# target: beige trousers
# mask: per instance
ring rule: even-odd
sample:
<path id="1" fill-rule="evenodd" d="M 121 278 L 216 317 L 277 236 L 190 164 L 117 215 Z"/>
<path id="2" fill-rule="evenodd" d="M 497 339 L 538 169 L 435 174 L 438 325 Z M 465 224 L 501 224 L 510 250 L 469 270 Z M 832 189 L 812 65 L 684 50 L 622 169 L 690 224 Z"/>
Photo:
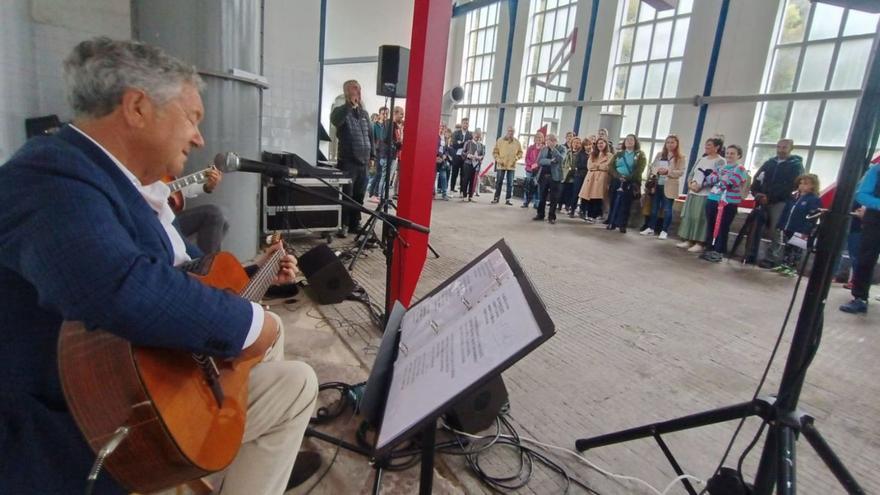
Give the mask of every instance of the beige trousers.
<path id="1" fill-rule="evenodd" d="M 279 317 L 273 313 L 265 312 L 278 321 L 281 336 L 262 362 L 254 367 L 250 373 L 248 408 L 243 443 L 233 462 L 225 471 L 210 478 L 216 493 L 224 495 L 247 494 L 281 495 L 284 491 L 316 402 L 318 383 L 315 373 L 309 365 L 301 362 L 284 360 L 284 330 Z"/>

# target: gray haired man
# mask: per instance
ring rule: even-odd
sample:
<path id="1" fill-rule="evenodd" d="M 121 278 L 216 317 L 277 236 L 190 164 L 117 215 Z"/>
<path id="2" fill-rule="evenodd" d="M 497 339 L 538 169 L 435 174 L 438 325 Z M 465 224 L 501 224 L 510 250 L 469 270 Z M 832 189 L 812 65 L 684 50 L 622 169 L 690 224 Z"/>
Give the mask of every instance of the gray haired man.
<path id="1" fill-rule="evenodd" d="M 346 173 L 353 182 L 344 188 L 344 192 L 350 196 L 358 203 L 363 203 L 367 184 L 367 172 L 370 162 L 375 160 L 376 155 L 370 118 L 361 101 L 361 87 L 355 79 L 344 82 L 343 89 L 346 103 L 331 111 L 330 120 L 336 129 L 338 142 L 338 168 Z M 355 233 L 360 230 L 361 211 L 351 208 L 343 208 L 343 225 L 338 237 L 345 237 L 348 231 Z"/>
<path id="2" fill-rule="evenodd" d="M 160 178 L 181 173 L 190 151 L 206 144 L 198 128 L 205 113 L 199 91 L 202 85 L 196 69 L 147 44 L 98 38 L 78 44 L 65 61 L 64 73 L 75 121 L 53 136 L 32 138 L 0 170 L 0 322 L 0 427 L 0 443 L 6 455 L 0 465 L 0 493 L 75 493 L 85 491 L 89 468 L 96 458 L 75 423 L 61 390 L 56 353 L 62 320 L 82 321 L 88 328 L 99 328 L 137 345 L 199 353 L 220 358 L 248 357 L 262 360 L 250 371 L 244 439 L 234 460 L 220 477 L 217 494 L 283 493 L 317 398 L 317 377 L 307 364 L 283 359 L 283 334 L 278 317 L 238 295 L 201 284 L 172 266 L 188 259 L 188 247 L 174 226 L 167 200 L 169 191 Z M 296 274 L 296 261 L 283 253 L 276 282 L 290 282 Z M 110 476 L 103 472 L 95 485 L 95 493 L 125 493 Z M 137 429 L 136 418 L 119 418 Z"/>

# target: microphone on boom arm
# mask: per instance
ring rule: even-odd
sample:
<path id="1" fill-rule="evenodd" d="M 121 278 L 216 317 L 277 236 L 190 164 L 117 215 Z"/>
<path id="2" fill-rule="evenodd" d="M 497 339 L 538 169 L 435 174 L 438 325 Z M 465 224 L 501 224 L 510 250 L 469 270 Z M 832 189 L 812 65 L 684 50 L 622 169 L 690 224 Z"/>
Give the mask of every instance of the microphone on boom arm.
<path id="1" fill-rule="evenodd" d="M 222 171 L 227 172 L 235 171 L 257 173 L 274 178 L 289 178 L 296 177 L 299 172 L 295 169 L 282 165 L 243 158 L 233 152 L 227 152 L 225 153 L 218 153 L 215 157 L 213 162 L 216 167 Z"/>

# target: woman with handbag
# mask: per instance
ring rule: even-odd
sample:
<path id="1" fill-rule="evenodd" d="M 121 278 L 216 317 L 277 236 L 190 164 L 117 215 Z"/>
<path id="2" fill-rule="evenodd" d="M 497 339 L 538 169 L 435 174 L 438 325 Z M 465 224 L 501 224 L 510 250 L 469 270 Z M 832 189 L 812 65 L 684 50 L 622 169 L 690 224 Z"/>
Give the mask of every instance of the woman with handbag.
<path id="1" fill-rule="evenodd" d="M 725 148 L 722 138 L 714 137 L 706 141 L 704 147 L 705 154 L 695 164 L 688 179 L 688 196 L 681 214 L 681 224 L 678 230 L 679 237 L 683 240 L 675 246 L 686 250 L 690 252 L 701 253 L 704 249 L 703 243 L 706 236 L 707 227 L 706 212 L 705 212 L 709 188 L 706 184 L 706 178 L 716 170 L 724 166 L 725 160 L 718 153 Z"/>
<path id="2" fill-rule="evenodd" d="M 668 232 L 673 216 L 673 204 L 681 190 L 680 177 L 685 173 L 685 160 L 680 148 L 679 138 L 675 135 L 669 135 L 665 141 L 664 148 L 657 155 L 652 163 L 650 175 L 655 179 L 650 215 L 645 228 L 639 234 L 652 237 L 661 208 L 663 212 L 663 219 L 662 228 L 658 238 L 664 240 L 668 238 Z M 646 195 L 649 187 L 646 183 Z"/>
<path id="3" fill-rule="evenodd" d="M 598 136 L 594 143 L 592 151 L 588 159 L 588 171 L 578 196 L 588 204 L 587 215 L 585 219 L 586 223 L 595 223 L 597 219 L 601 219 L 603 213 L 609 212 L 608 201 L 608 192 L 610 181 L 609 171 L 613 155 L 611 154 L 607 140 Z"/>
<path id="4" fill-rule="evenodd" d="M 639 141 L 635 135 L 629 133 L 624 140 L 622 149 L 614 156 L 613 165 L 610 170 L 611 180 L 610 192 L 612 205 L 609 217 L 609 222 L 606 228 L 611 231 L 618 227 L 621 233 L 625 233 L 630 216 L 632 200 L 640 195 L 642 177 L 647 161 L 645 154 L 640 149 Z"/>
<path id="5" fill-rule="evenodd" d="M 448 184 L 448 175 L 451 167 L 451 163 L 455 153 L 455 149 L 451 146 L 452 140 L 452 132 L 446 127 L 439 139 L 436 160 L 436 178 L 435 199 L 437 193 L 440 193 L 442 200 L 447 201 L 449 200 L 447 192 Z"/>
<path id="6" fill-rule="evenodd" d="M 578 196 L 582 188 L 588 172 L 588 162 L 589 156 L 592 150 L 592 137 L 586 137 L 582 142 L 582 147 L 575 155 L 573 160 L 574 180 L 569 208 L 569 217 L 573 219 L 578 209 L 578 205 L 580 204 L 578 216 L 582 219 L 586 219 L 587 206 L 587 202 Z"/>
<path id="7" fill-rule="evenodd" d="M 540 199 L 537 184 L 537 176 L 540 167 L 537 162 L 539 153 L 544 146 L 545 138 L 543 133 L 539 132 L 534 135 L 534 141 L 527 149 L 524 158 L 526 175 L 523 184 L 523 203 L 522 208 L 527 208 L 534 197 L 536 209 Z"/>
<path id="8" fill-rule="evenodd" d="M 561 196 L 559 201 L 560 205 L 560 210 L 566 210 L 571 218 L 573 215 L 573 206 L 574 200 L 577 196 L 574 190 L 575 174 L 577 156 L 582 153 L 582 143 L 580 137 L 574 136 L 569 139 L 566 155 L 563 160 L 562 170 L 563 176 Z"/>

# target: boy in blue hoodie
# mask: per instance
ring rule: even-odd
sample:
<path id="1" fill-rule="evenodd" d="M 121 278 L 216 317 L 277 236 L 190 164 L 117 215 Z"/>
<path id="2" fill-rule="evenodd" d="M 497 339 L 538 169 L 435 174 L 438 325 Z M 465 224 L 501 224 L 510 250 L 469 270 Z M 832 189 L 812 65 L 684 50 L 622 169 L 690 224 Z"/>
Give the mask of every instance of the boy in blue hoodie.
<path id="1" fill-rule="evenodd" d="M 803 174 L 796 179 L 797 190 L 788 200 L 776 228 L 778 229 L 777 235 L 781 236 L 784 246 L 782 263 L 773 270 L 787 276 L 795 275 L 804 251 L 808 245 L 812 245 L 811 236 L 817 220 L 808 217 L 823 205 L 818 195 L 819 187 L 819 180 L 816 174 Z"/>

